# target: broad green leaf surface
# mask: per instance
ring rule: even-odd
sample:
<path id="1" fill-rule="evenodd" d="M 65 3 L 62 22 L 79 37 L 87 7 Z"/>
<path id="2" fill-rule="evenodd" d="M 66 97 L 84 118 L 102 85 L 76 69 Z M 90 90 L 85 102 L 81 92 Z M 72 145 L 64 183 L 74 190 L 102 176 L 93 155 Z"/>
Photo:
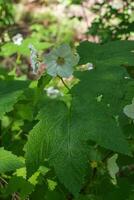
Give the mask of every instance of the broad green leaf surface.
<path id="1" fill-rule="evenodd" d="M 132 193 L 127 200 L 133 200 L 134 198 L 134 194 Z"/>
<path id="2" fill-rule="evenodd" d="M 19 192 L 19 195 L 21 200 L 25 200 L 28 196 L 30 194 L 31 194 L 34 189 L 34 187 L 31 183 L 27 181 L 23 178 L 21 177 L 13 176 L 10 180 L 7 187 L 5 191 L 6 193 L 6 195 L 10 195 L 14 193 L 15 192 Z"/>
<path id="3" fill-rule="evenodd" d="M 118 180 L 118 186 L 115 186 L 104 178 L 102 182 L 101 182 L 97 192 L 98 193 L 97 198 L 94 199 L 97 200 L 115 200 L 113 199 L 118 200 L 128 200 L 129 198 L 133 193 L 133 183 L 131 182 L 134 182 L 129 180 L 129 179 L 122 177 Z"/>
<path id="4" fill-rule="evenodd" d="M 77 200 L 115 200 L 132 200 L 134 199 L 130 197 L 134 197 L 133 186 L 132 181 L 131 181 L 126 178 L 121 177 L 118 181 L 118 186 L 116 186 L 111 183 L 107 179 L 103 177 L 102 181 L 100 181 L 100 184 L 93 185 L 93 186 L 96 190 L 95 194 L 84 195 L 80 195 L 79 198 L 74 199 Z"/>
<path id="5" fill-rule="evenodd" d="M 11 81 L 1 80 L 0 83 L 0 118 L 2 118 L 2 117 L 6 112 L 10 112 L 13 108 L 14 104 L 18 101 L 18 98 L 22 95 L 23 91 L 26 87 L 27 85 L 28 87 L 28 82 L 22 81 L 14 81 L 16 80 Z"/>
<path id="6" fill-rule="evenodd" d="M 89 62 L 93 63 L 95 66 L 99 64 L 105 64 L 113 66 L 116 65 L 116 66 L 123 65 L 134 65 L 134 60 L 133 62 L 134 54 L 134 41 L 117 41 L 111 42 L 104 44 L 91 43 L 91 42 L 84 41 L 79 45 L 77 49 L 80 56 L 80 64 L 85 64 Z"/>
<path id="7" fill-rule="evenodd" d="M 129 155 L 131 154 L 128 144 L 123 134 L 119 124 L 119 119 L 120 115 L 123 111 L 123 102 L 127 84 L 130 80 L 123 78 L 128 75 L 124 68 L 119 66 L 123 63 L 128 61 L 128 57 L 131 57 L 131 52 L 127 54 L 131 47 L 124 47 L 123 54 L 119 53 L 120 59 L 113 52 L 118 50 L 116 43 L 112 47 L 107 45 L 107 52 L 103 48 L 99 49 L 97 44 L 92 44 L 85 42 L 79 47 L 79 51 L 81 59 L 81 64 L 94 61 L 97 63 L 94 70 L 82 72 L 77 72 L 76 76 L 80 81 L 71 91 L 73 97 L 70 110 L 60 101 L 50 101 L 50 103 L 46 103 L 40 112 L 38 116 L 39 121 L 30 134 L 26 148 L 26 163 L 28 171 L 30 175 L 36 171 L 41 164 L 42 166 L 46 159 L 55 169 L 55 171 L 59 179 L 72 194 L 77 195 L 82 186 L 88 165 L 88 159 L 87 157 L 89 148 L 87 145 L 87 140 L 92 140 L 98 145 L 116 152 Z M 109 54 L 106 56 L 108 52 L 108 46 L 110 51 L 115 57 L 113 64 Z M 102 98 L 98 101 L 100 94 Z M 125 50 L 126 52 L 126 58 L 125 55 Z M 83 56 L 83 52 L 85 52 Z"/>
<path id="8" fill-rule="evenodd" d="M 10 152 L 11 151 L 4 150 L 4 148 L 0 148 L 0 173 L 3 173 L 11 171 L 15 171 L 15 170 L 24 166 L 24 164 L 20 158 Z"/>
<path id="9" fill-rule="evenodd" d="M 31 132 L 29 137 L 29 141 L 26 147 L 27 151 L 26 155 L 28 172 L 30 174 L 37 170 L 40 165 L 43 165 L 44 161 L 48 158 L 50 162 L 50 164 L 54 166 L 57 174 L 60 179 L 65 185 L 68 188 L 74 193 L 77 193 L 79 190 L 83 181 L 85 170 L 85 166 L 86 148 L 81 146 L 86 144 L 80 140 L 81 135 L 77 134 L 77 130 L 75 130 L 75 124 L 73 125 L 69 118 L 69 112 L 67 108 L 64 103 L 58 102 L 54 102 L 52 101 L 45 106 L 43 110 L 40 114 L 39 117 L 41 120 L 34 128 Z"/>
<path id="10" fill-rule="evenodd" d="M 51 191 L 48 189 L 48 185 L 42 184 L 40 184 L 36 186 L 33 193 L 31 194 L 30 199 L 31 200 L 38 200 L 36 199 L 41 200 L 66 200 L 66 195 L 62 192 L 60 191 L 62 190 L 57 190 Z"/>
<path id="11" fill-rule="evenodd" d="M 94 141 L 98 144 L 106 148 L 122 153 L 126 154 L 130 154 L 129 148 L 118 122 L 119 115 L 122 113 L 123 108 L 121 105 L 121 101 L 123 101 L 125 90 L 125 84 L 127 84 L 127 80 L 124 79 L 124 71 L 122 68 L 114 67 L 107 68 L 106 66 L 102 68 L 97 68 L 91 71 L 81 73 L 77 73 L 77 77 L 80 79 L 80 83 L 75 87 L 72 90 L 74 98 L 73 102 L 75 107 L 74 111 L 77 118 L 75 124 L 80 132 L 85 134 L 85 137 Z M 101 95 L 103 96 L 100 102 L 97 101 L 97 97 Z M 81 93 L 82 90 L 82 95 Z"/>

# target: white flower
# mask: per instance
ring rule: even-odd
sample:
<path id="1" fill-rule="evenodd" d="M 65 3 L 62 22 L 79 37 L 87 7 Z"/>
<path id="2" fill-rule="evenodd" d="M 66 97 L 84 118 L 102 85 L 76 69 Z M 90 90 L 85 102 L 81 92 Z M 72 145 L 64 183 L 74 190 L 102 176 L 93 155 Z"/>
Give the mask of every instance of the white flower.
<path id="1" fill-rule="evenodd" d="M 37 74 L 37 69 L 38 71 L 39 65 L 37 51 L 34 46 L 30 44 L 29 47 L 31 55 L 30 54 L 31 65 L 33 72 L 33 74 Z"/>
<path id="2" fill-rule="evenodd" d="M 134 120 L 134 99 L 133 97 L 132 104 L 128 105 L 125 106 L 123 110 L 123 111 L 127 117 L 128 117 Z"/>
<path id="3" fill-rule="evenodd" d="M 130 77 L 126 76 L 125 75 L 124 79 L 130 79 Z"/>
<path id="4" fill-rule="evenodd" d="M 19 33 L 17 34 L 13 37 L 12 36 L 13 43 L 19 46 L 22 44 L 23 38 L 22 34 Z"/>
<path id="5" fill-rule="evenodd" d="M 88 70 L 92 70 L 93 68 L 93 64 L 91 63 L 87 63 L 87 68 Z"/>
<path id="6" fill-rule="evenodd" d="M 46 56 L 45 63 L 47 66 L 47 68 L 46 69 L 48 74 L 52 76 L 57 76 L 57 75 L 61 77 L 68 77 L 72 75 L 74 70 L 73 67 L 76 66 L 79 60 L 78 54 L 75 54 L 71 49 L 69 45 L 66 45 L 64 44 L 53 50 L 47 55 Z"/>
<path id="7" fill-rule="evenodd" d="M 111 5 L 113 9 L 118 9 L 116 10 L 121 9 L 122 9 L 124 5 L 123 1 L 121 0 L 114 0 L 110 2 L 110 6 Z"/>
<path id="8" fill-rule="evenodd" d="M 58 89 L 55 89 L 54 87 L 50 87 L 44 90 L 46 91 L 48 97 L 50 97 L 54 99 L 55 98 L 61 96 L 63 96 L 63 92 L 62 94 Z"/>

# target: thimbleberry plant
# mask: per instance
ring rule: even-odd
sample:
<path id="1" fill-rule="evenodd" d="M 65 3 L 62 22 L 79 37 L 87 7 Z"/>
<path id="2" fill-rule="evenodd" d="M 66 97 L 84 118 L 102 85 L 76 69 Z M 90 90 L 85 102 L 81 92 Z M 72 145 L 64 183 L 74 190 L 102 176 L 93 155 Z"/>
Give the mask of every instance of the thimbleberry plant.
<path id="1" fill-rule="evenodd" d="M 79 44 L 76 51 L 68 45 L 62 45 L 54 49 L 40 59 L 39 60 L 37 51 L 33 45 L 30 45 L 31 59 L 31 65 L 33 72 L 37 77 L 33 80 L 21 80 L 10 74 L 1 74 L 0 79 L 0 95 L 1 99 L 0 104 L 0 141 L 1 145 L 0 152 L 0 199 L 58 200 L 132 200 L 134 197 L 134 186 L 133 182 L 134 170 L 134 125 L 133 121 L 134 117 L 134 82 L 129 68 L 134 66 L 134 41 L 120 41 L 110 42 L 106 44 L 98 44 L 85 41 Z M 42 73 L 38 75 L 39 67 L 44 65 Z M 89 71 L 89 62 L 93 69 Z"/>

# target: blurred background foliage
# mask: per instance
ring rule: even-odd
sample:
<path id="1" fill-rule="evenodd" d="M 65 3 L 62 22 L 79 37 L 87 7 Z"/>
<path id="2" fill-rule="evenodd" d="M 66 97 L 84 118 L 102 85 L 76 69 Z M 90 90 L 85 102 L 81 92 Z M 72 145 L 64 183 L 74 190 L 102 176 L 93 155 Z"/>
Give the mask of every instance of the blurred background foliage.
<path id="1" fill-rule="evenodd" d="M 133 0 L 96 0 L 5 0 L 0 0 L 0 53 L 1 67 L 8 69 L 10 71 L 14 69 L 19 77 L 24 74 L 27 76 L 30 70 L 29 52 L 28 45 L 33 44 L 37 49 L 41 55 L 49 51 L 52 47 L 62 43 L 68 43 L 73 46 L 79 42 L 86 39 L 90 41 L 104 43 L 113 40 L 133 39 L 134 35 L 134 4 Z"/>
<path id="2" fill-rule="evenodd" d="M 119 40 L 119 39 L 123 40 L 128 39 L 132 39 L 134 35 L 134 2 L 133 0 L 129 0 L 121 1 L 123 0 L 114 1 L 116 0 L 110 1 L 105 1 L 107 0 L 102 1 L 100 0 L 99 2 L 95 4 L 92 8 L 93 12 L 97 15 L 93 21 L 91 26 L 89 29 L 88 33 L 94 36 L 98 36 L 99 37 L 99 41 L 104 42 L 110 41 L 113 40 Z"/>

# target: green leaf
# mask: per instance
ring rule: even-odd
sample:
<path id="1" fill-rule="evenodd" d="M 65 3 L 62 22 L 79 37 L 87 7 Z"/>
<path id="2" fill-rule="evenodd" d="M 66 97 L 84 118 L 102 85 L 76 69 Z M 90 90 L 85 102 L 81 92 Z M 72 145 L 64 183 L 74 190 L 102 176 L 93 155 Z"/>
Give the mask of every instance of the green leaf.
<path id="1" fill-rule="evenodd" d="M 15 171 L 15 170 L 24 166 L 24 164 L 20 158 L 10 152 L 11 151 L 4 150 L 4 148 L 0 148 L 0 173 L 3 173 L 11 171 Z"/>
<path id="2" fill-rule="evenodd" d="M 30 200 L 38 200 L 36 199 L 41 200 L 66 200 L 66 196 L 63 191 L 62 192 L 59 188 L 59 191 L 57 186 L 57 190 L 51 191 L 49 190 L 47 185 L 45 184 L 39 184 L 37 185 L 36 186 L 34 191 L 30 196 Z"/>
<path id="3" fill-rule="evenodd" d="M 21 45 L 19 46 L 13 43 L 14 42 L 9 42 L 3 45 L 1 49 L 0 55 L 3 56 L 8 57 L 14 54 L 14 53 L 18 53 L 23 55 L 25 56 L 29 56 L 30 54 L 29 50 L 28 48 L 29 44 L 33 44 L 38 50 L 42 50 L 50 48 L 52 45 L 51 43 L 45 42 L 41 42 L 36 39 L 38 38 L 33 37 L 29 37 L 25 39 L 24 39 Z"/>
<path id="4" fill-rule="evenodd" d="M 127 200 L 133 200 L 134 198 L 134 193 L 132 191 L 132 195 L 131 193 L 129 197 Z"/>
<path id="5" fill-rule="evenodd" d="M 86 168 L 85 164 L 85 160 L 87 149 L 81 146 L 85 144 L 80 139 L 81 136 L 77 133 L 75 125 L 70 122 L 69 116 L 69 112 L 67 108 L 64 103 L 59 102 L 55 102 L 51 101 L 53 102 L 48 103 L 38 117 L 38 118 L 42 119 L 33 129 L 30 134 L 28 144 L 27 142 L 26 149 L 27 153 L 26 154 L 26 163 L 28 170 L 29 176 L 36 171 L 41 164 L 42 166 L 47 158 L 50 162 L 55 168 L 57 175 L 67 188 L 69 188 L 72 193 L 77 193 L 80 189 L 82 183 L 84 179 L 85 169 Z"/>
<path id="6" fill-rule="evenodd" d="M 21 118 L 22 119 L 23 119 L 31 121 L 33 120 L 33 107 L 30 103 L 24 104 L 18 103 L 20 104 L 17 104 L 15 108 L 17 109 L 18 114 Z"/>
<path id="7" fill-rule="evenodd" d="M 28 180 L 31 184 L 35 186 L 38 182 L 38 178 L 40 174 L 40 172 L 38 171 L 34 173 Z"/>
<path id="8" fill-rule="evenodd" d="M 41 200 L 49 200 L 49 198 L 46 199 L 45 197 L 46 195 L 47 188 L 45 184 L 38 184 L 37 186 L 36 184 L 34 191 L 30 196 L 30 200 L 38 200 L 36 199 Z"/>
<path id="9" fill-rule="evenodd" d="M 125 92 L 125 85 L 128 81 L 124 79 L 124 70 L 120 68 L 112 67 L 114 68 L 109 68 L 105 66 L 102 68 L 101 67 L 91 71 L 81 73 L 77 73 L 77 77 L 80 79 L 80 83 L 75 87 L 72 90 L 74 98 L 73 103 L 75 107 L 75 116 L 77 116 L 78 120 L 75 120 L 75 124 L 78 128 L 78 129 L 82 134 L 84 133 L 86 138 L 92 140 L 103 147 L 119 152 L 119 153 L 130 154 L 130 151 L 127 143 L 118 122 L 118 117 L 122 112 L 123 108 L 121 105 L 121 101 L 123 101 L 123 97 Z M 97 101 L 97 97 L 102 94 L 103 96 L 100 102 Z M 82 96 L 80 94 L 82 90 Z"/>
<path id="10" fill-rule="evenodd" d="M 22 167 L 22 168 L 17 169 L 15 173 L 13 174 L 16 175 L 18 177 L 24 177 L 22 178 L 26 179 L 26 167 Z"/>
<path id="11" fill-rule="evenodd" d="M 9 43 L 4 44 L 1 49 L 0 55 L 6 57 L 7 57 L 17 52 L 18 48 L 18 46 L 11 42 L 7 42 Z"/>
<path id="12" fill-rule="evenodd" d="M 35 187 L 23 178 L 21 177 L 13 176 L 10 180 L 7 187 L 5 191 L 7 196 L 8 195 L 15 193 L 13 192 L 17 192 L 18 194 L 19 197 L 20 195 L 20 199 L 25 200 L 28 195 L 31 194 L 34 188 Z"/>
<path id="13" fill-rule="evenodd" d="M 78 107 L 83 114 L 83 118 L 82 123 L 83 123 L 83 127 L 88 128 L 87 133 L 89 129 L 93 131 L 91 131 L 89 137 L 100 145 L 104 147 L 122 153 L 130 154 L 129 148 L 124 136 L 123 136 L 121 127 L 119 125 L 119 118 L 122 113 L 125 101 L 125 96 L 132 81 L 131 79 L 125 79 L 125 77 L 129 77 L 124 68 L 119 65 L 125 64 L 129 64 L 133 63 L 134 52 L 132 54 L 133 46 L 133 42 L 127 41 L 123 41 L 111 42 L 108 44 L 101 45 L 88 42 L 84 41 L 78 48 L 78 50 L 80 57 L 80 64 L 85 64 L 88 62 L 92 62 L 96 68 L 88 72 L 80 73 L 75 74 L 80 80 L 80 84 L 74 88 L 75 95 L 72 95 L 79 97 L 76 102 Z M 94 101 L 101 95 L 101 102 Z M 81 90 L 83 95 L 79 95 Z"/>
<path id="14" fill-rule="evenodd" d="M 50 191 L 54 191 L 57 185 L 57 182 L 54 181 L 50 179 L 47 179 L 48 187 Z"/>
<path id="15" fill-rule="evenodd" d="M 102 181 L 101 181 L 97 191 L 97 194 L 98 198 L 94 200 L 114 200 L 112 199 L 119 200 L 126 200 L 130 199 L 128 197 L 133 194 L 133 181 L 129 181 L 127 178 L 121 177 L 118 181 L 118 186 L 116 186 L 111 183 L 105 178 L 104 177 Z"/>
<path id="16" fill-rule="evenodd" d="M 52 77 L 47 74 L 43 74 L 45 75 L 42 75 L 40 79 L 38 81 L 38 88 L 41 88 L 43 90 L 45 86 L 49 83 L 52 78 Z"/>
<path id="17" fill-rule="evenodd" d="M 96 196 L 92 195 L 80 195 L 79 197 L 74 200 L 98 200 L 98 198 Z"/>
<path id="18" fill-rule="evenodd" d="M 116 66 L 123 65 L 134 65 L 134 60 L 133 62 L 134 54 L 134 41 L 119 41 L 109 42 L 105 44 L 100 44 L 84 41 L 79 45 L 77 49 L 80 56 L 80 64 L 85 64 L 89 62 L 93 63 L 95 66 L 99 63 L 100 64 L 105 64 L 113 66 L 116 65 Z"/>
<path id="19" fill-rule="evenodd" d="M 24 81 L 14 81 L 16 80 L 10 81 L 0 80 L 0 119 L 1 119 L 3 115 L 7 112 L 10 112 L 13 108 L 14 104 L 18 101 L 18 98 L 22 95 L 23 91 L 26 87 L 27 85 L 28 87 L 28 82 Z"/>
<path id="20" fill-rule="evenodd" d="M 39 123 L 34 127 L 29 136 L 28 142 L 26 146 L 26 164 L 29 174 L 34 173 L 39 167 L 39 166 L 44 164 L 46 160 L 55 168 L 55 171 L 59 179 L 72 194 L 77 195 L 82 186 L 88 165 L 88 155 L 89 148 L 87 144 L 88 140 L 94 141 L 98 145 L 110 150 L 124 154 L 131 155 L 130 149 L 119 123 L 119 117 L 123 110 L 123 105 L 124 95 L 126 91 L 126 86 L 129 80 L 124 78 L 127 74 L 124 68 L 118 66 L 124 61 L 128 61 L 124 54 L 119 56 L 124 56 L 111 63 L 106 56 L 105 50 L 101 49 L 102 63 L 101 64 L 100 57 L 96 57 L 96 53 L 98 50 L 98 45 L 93 44 L 93 50 L 89 59 L 88 58 L 88 52 L 86 58 L 83 58 L 86 53 L 82 54 L 81 59 L 82 64 L 92 61 L 90 58 L 96 60 L 96 68 L 90 71 L 80 72 L 75 73 L 77 77 L 80 80 L 78 84 L 71 89 L 72 97 L 71 107 L 69 110 L 66 105 L 59 101 L 51 101 L 46 103 L 38 115 Z M 81 51 L 86 51 L 87 49 L 82 48 Z M 87 47 L 91 44 L 87 42 Z M 115 50 L 117 50 L 117 46 L 115 45 Z M 101 99 L 97 100 L 99 96 Z M 111 46 L 109 46 L 109 47 L 111 51 Z M 113 53 L 114 49 L 112 49 Z"/>

